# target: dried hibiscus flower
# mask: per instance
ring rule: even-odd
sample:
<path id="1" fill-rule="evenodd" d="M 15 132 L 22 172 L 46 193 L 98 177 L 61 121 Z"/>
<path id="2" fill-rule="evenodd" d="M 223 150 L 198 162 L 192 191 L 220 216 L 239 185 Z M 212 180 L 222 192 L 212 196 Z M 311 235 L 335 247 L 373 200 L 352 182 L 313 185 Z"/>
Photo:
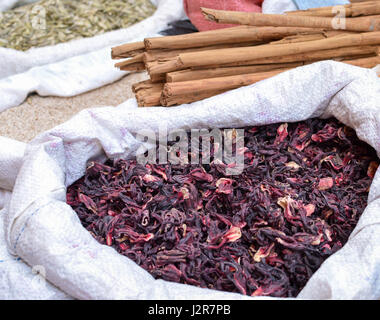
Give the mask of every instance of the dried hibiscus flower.
<path id="1" fill-rule="evenodd" d="M 157 278 L 208 288 L 240 293 L 254 296 L 295 297 L 324 260 L 344 245 L 366 206 L 369 187 L 378 166 L 378 160 L 375 151 L 357 138 L 354 132 L 335 120 L 312 119 L 304 122 L 277 124 L 246 129 L 244 139 L 245 147 L 238 150 L 244 157 L 245 164 L 243 172 L 237 176 L 228 176 L 225 171 L 228 165 L 214 160 L 208 165 L 195 164 L 177 165 L 138 164 L 135 160 L 109 160 L 104 164 L 91 162 L 84 176 L 68 188 L 67 201 L 77 213 L 83 225 L 100 243 L 111 246 L 121 254 L 130 258 Z M 210 148 L 208 156 L 212 160 L 217 148 Z"/>

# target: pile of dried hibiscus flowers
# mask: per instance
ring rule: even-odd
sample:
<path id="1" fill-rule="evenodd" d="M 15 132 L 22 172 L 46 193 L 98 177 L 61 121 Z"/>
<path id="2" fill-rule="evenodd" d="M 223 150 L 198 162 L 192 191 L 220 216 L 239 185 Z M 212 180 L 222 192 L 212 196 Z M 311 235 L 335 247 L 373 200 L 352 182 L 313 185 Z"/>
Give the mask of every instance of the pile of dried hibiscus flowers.
<path id="1" fill-rule="evenodd" d="M 128 257 L 157 278 L 208 288 L 256 296 L 295 297 L 324 260 L 344 245 L 366 206 L 369 187 L 378 165 L 375 151 L 368 145 L 358 140 L 354 131 L 335 120 L 313 119 L 296 123 L 245 128 L 244 139 L 244 170 L 239 176 L 227 176 L 224 163 L 176 165 L 137 164 L 135 160 L 109 160 L 104 164 L 91 162 L 84 176 L 67 189 L 67 203 L 73 207 L 85 228 L 101 243 L 111 246 L 121 254 Z"/>

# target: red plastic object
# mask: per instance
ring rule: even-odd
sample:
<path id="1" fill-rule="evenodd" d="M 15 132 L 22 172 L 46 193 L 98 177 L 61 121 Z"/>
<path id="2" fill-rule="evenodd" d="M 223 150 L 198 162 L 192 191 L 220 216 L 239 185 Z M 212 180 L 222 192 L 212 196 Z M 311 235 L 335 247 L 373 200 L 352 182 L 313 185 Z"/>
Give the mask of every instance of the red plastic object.
<path id="1" fill-rule="evenodd" d="M 220 24 L 206 20 L 201 12 L 200 8 L 203 7 L 222 10 L 242 11 L 247 12 L 261 12 L 261 5 L 264 0 L 183 0 L 184 4 L 184 8 L 187 15 L 191 21 L 197 28 L 199 31 L 203 31 L 224 28 L 233 26 L 235 25 Z"/>

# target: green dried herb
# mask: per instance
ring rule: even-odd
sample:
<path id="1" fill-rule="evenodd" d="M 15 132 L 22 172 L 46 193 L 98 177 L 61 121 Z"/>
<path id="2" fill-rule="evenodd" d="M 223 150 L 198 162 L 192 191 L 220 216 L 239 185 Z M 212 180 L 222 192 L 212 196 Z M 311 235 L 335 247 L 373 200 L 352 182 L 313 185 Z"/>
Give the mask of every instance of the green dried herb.
<path id="1" fill-rule="evenodd" d="M 33 4 L 27 5 L 0 13 L 0 47 L 10 48 L 24 51 L 34 47 L 39 47 L 57 44 L 75 39 L 89 37 L 110 31 L 130 26 L 152 15 L 156 8 L 149 0 L 94 0 L 83 2 L 75 0 L 42 0 Z"/>

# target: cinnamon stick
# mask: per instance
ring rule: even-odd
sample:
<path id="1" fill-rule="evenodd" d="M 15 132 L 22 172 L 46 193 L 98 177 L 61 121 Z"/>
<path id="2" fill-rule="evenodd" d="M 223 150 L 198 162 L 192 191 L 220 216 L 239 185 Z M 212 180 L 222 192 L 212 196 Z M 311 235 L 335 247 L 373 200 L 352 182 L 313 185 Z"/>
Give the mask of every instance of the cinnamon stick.
<path id="1" fill-rule="evenodd" d="M 251 84 L 268 78 L 276 75 L 282 72 L 289 70 L 289 68 L 284 68 L 265 72 L 249 74 L 231 76 L 189 81 L 167 83 L 164 85 L 163 94 L 164 97 L 179 96 L 190 94 L 199 94 L 212 91 L 218 91 L 234 89 L 243 86 Z"/>
<path id="2" fill-rule="evenodd" d="M 250 12 L 243 12 L 231 11 L 217 10 L 205 8 L 201 8 L 202 12 L 206 18 L 208 20 L 220 23 L 238 24 L 256 26 L 267 26 L 290 27 L 297 27 L 320 28 L 328 30 L 333 30 L 337 29 L 337 24 L 343 30 L 367 32 L 376 31 L 380 31 L 380 21 L 379 16 L 373 16 L 354 18 L 344 18 L 344 22 L 339 18 L 308 16 L 287 15 L 279 14 L 266 14 Z"/>
<path id="3" fill-rule="evenodd" d="M 149 79 L 133 84 L 132 87 L 132 92 L 135 93 L 136 93 L 141 90 L 149 89 L 158 88 L 162 90 L 163 84 L 160 84 L 154 83 Z"/>
<path id="4" fill-rule="evenodd" d="M 297 35 L 285 37 L 283 39 L 270 42 L 270 44 L 278 44 L 293 43 L 309 41 L 325 39 L 326 37 L 321 33 L 319 34 L 307 34 Z"/>
<path id="5" fill-rule="evenodd" d="M 155 91 L 153 92 L 148 92 L 140 93 L 136 94 L 136 99 L 139 107 L 147 107 L 160 106 L 161 104 L 160 100 L 161 98 L 161 92 L 157 92 Z"/>
<path id="6" fill-rule="evenodd" d="M 132 86 L 132 90 L 135 94 L 136 99 L 139 106 L 142 107 L 154 106 L 158 106 L 161 104 L 160 101 L 161 96 L 163 87 L 165 85 L 162 83 L 153 83 L 149 80 L 147 80 L 135 84 Z"/>
<path id="7" fill-rule="evenodd" d="M 291 44 L 278 44 L 273 51 L 273 45 L 262 45 L 251 47 L 236 48 L 213 50 L 180 54 L 176 61 L 170 61 L 170 63 L 160 66 L 161 70 L 169 69 L 166 72 L 174 71 L 196 66 L 219 65 L 247 61 L 248 56 L 251 60 L 264 58 L 277 57 L 285 55 L 292 55 L 315 51 L 333 49 L 353 46 L 380 45 L 380 32 L 370 32 L 366 33 L 343 35 L 325 39 Z"/>
<path id="8" fill-rule="evenodd" d="M 164 73 L 160 74 L 154 74 L 150 75 L 150 78 L 153 83 L 164 82 L 166 79 L 166 74 Z"/>
<path id="9" fill-rule="evenodd" d="M 128 71 L 135 72 L 142 71 L 146 69 L 145 64 L 141 62 L 136 62 L 138 63 L 134 63 L 123 66 L 119 68 L 122 71 Z"/>
<path id="10" fill-rule="evenodd" d="M 174 50 L 166 49 L 155 49 L 147 51 L 143 55 L 143 60 L 145 63 L 154 61 L 159 60 L 166 60 L 170 58 L 178 56 L 178 54 L 183 53 L 192 52 L 196 52 L 208 50 L 220 49 L 224 48 L 241 47 L 252 46 L 256 45 L 263 44 L 263 42 L 252 41 L 248 42 L 239 43 L 231 44 L 221 44 L 204 47 L 189 48 L 183 49 L 172 49 Z"/>
<path id="11" fill-rule="evenodd" d="M 139 42 L 129 43 L 118 46 L 111 48 L 111 58 L 114 59 L 119 59 L 131 57 L 133 54 L 134 56 L 136 52 L 141 53 L 145 50 L 145 46 L 143 40 Z"/>
<path id="12" fill-rule="evenodd" d="M 317 61 L 342 57 L 351 56 L 376 55 L 380 49 L 376 46 L 355 46 L 351 47 L 346 47 L 333 49 L 321 50 L 290 55 L 277 56 L 273 57 L 263 58 L 227 64 L 218 65 L 218 67 L 225 66 L 223 67 L 232 66 L 255 65 L 268 64 L 289 63 L 303 61 Z M 211 66 L 205 66 L 202 68 L 208 68 Z"/>
<path id="13" fill-rule="evenodd" d="M 350 3 L 358 3 L 369 2 L 368 0 L 350 0 Z M 376 2 L 380 1 L 380 0 L 371 0 L 370 2 Z"/>
<path id="14" fill-rule="evenodd" d="M 236 75 L 256 73 L 261 72 L 268 71 L 276 69 L 285 68 L 291 68 L 303 65 L 303 62 L 295 62 L 293 63 L 274 64 L 258 65 L 248 66 L 226 67 L 212 68 L 208 69 L 196 70 L 189 69 L 168 73 L 166 75 L 166 82 L 178 82 L 204 79 L 222 77 Z"/>
<path id="15" fill-rule="evenodd" d="M 120 62 L 116 63 L 114 66 L 118 68 L 126 67 L 127 66 L 136 63 L 141 62 L 142 64 L 143 60 L 143 53 L 140 54 L 130 59 Z"/>
<path id="16" fill-rule="evenodd" d="M 365 68 L 372 68 L 380 64 L 380 55 L 377 56 L 359 59 L 351 60 L 345 60 L 341 62 Z"/>
<path id="17" fill-rule="evenodd" d="M 318 40 L 324 39 L 345 34 L 355 34 L 354 32 L 348 31 L 330 31 L 332 30 L 317 34 L 301 34 L 284 37 L 283 39 L 270 42 L 270 44 L 276 44 L 293 43 L 309 41 Z"/>
<path id="18" fill-rule="evenodd" d="M 163 106 L 171 106 L 183 104 L 186 104 L 198 101 L 217 95 L 227 91 L 228 90 L 223 90 L 219 91 L 210 91 L 198 94 L 194 93 L 195 94 L 190 94 L 175 96 L 167 97 L 163 95 L 161 97 L 161 101 L 160 101 Z"/>
<path id="19" fill-rule="evenodd" d="M 212 45 L 223 44 L 243 43 L 253 41 L 263 41 L 280 39 L 286 36 L 298 34 L 304 32 L 315 33 L 319 33 L 323 31 L 322 29 L 290 27 L 260 27 L 260 28 L 249 26 L 239 26 L 230 28 L 208 31 L 200 32 L 189 34 L 162 37 L 148 38 L 144 40 L 145 46 L 147 50 L 158 49 L 180 49 L 200 47 L 207 47 Z"/>
<path id="20" fill-rule="evenodd" d="M 349 56 L 348 56 L 332 58 L 332 60 L 337 61 L 354 60 L 365 58 L 373 57 L 377 57 L 375 56 L 377 55 L 371 54 L 367 55 L 363 55 Z"/>
<path id="21" fill-rule="evenodd" d="M 161 75 L 172 71 L 184 69 L 186 68 L 183 68 L 179 69 L 177 62 L 179 56 L 178 56 L 171 58 L 167 59 L 167 61 L 163 60 L 161 62 L 161 60 L 149 62 L 146 63 L 146 68 L 150 76 L 157 76 L 161 74 Z"/>
<path id="22" fill-rule="evenodd" d="M 165 84 L 161 99 L 162 105 L 167 106 L 177 105 L 187 103 L 189 103 L 207 98 L 229 90 L 254 83 L 276 75 L 290 69 L 278 69 L 268 72 L 257 73 L 246 75 L 214 78 L 203 81 L 186 81 L 174 83 L 169 83 Z M 380 56 L 346 61 L 342 62 L 349 64 L 367 68 L 371 68 L 379 64 L 380 64 Z"/>

